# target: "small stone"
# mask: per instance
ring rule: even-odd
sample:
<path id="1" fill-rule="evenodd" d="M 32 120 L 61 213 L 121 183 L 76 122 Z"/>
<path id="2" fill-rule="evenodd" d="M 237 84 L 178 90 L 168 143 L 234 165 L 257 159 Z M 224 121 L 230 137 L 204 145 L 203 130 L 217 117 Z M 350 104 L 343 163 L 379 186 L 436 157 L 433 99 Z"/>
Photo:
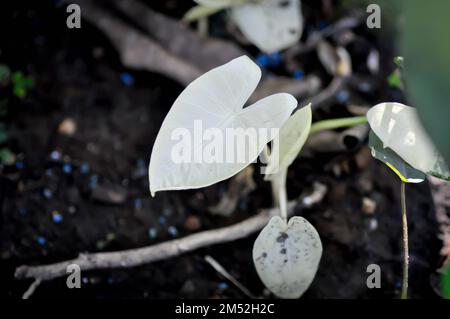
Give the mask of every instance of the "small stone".
<path id="1" fill-rule="evenodd" d="M 171 226 L 168 228 L 168 232 L 172 237 L 176 237 L 178 235 L 178 231 L 176 227 L 175 226 Z"/>
<path id="2" fill-rule="evenodd" d="M 115 233 L 109 233 L 106 235 L 106 239 L 109 243 L 110 242 L 116 239 L 117 237 Z"/>
<path id="3" fill-rule="evenodd" d="M 349 92 L 346 90 L 340 90 L 336 95 L 336 99 L 339 103 L 343 103 L 347 102 L 347 101 L 349 97 Z"/>
<path id="4" fill-rule="evenodd" d="M 80 170 L 81 174 L 85 175 L 89 173 L 89 165 L 87 163 L 83 163 L 82 165 L 81 163 Z"/>
<path id="5" fill-rule="evenodd" d="M 378 223 L 377 219 L 373 218 L 372 218 L 369 223 L 369 230 L 372 231 L 376 230 L 378 227 Z"/>
<path id="6" fill-rule="evenodd" d="M 193 281 L 189 280 L 186 280 L 182 287 L 180 291 L 183 294 L 190 294 L 196 291 L 196 287 Z"/>
<path id="7" fill-rule="evenodd" d="M 124 72 L 120 74 L 120 79 L 122 83 L 126 86 L 132 86 L 134 83 L 134 78 L 131 74 L 127 72 Z"/>
<path id="8" fill-rule="evenodd" d="M 201 224 L 200 220 L 197 216 L 193 215 L 191 215 L 187 217 L 184 224 L 184 228 L 189 231 L 196 231 L 200 229 L 201 228 Z"/>
<path id="9" fill-rule="evenodd" d="M 63 172 L 67 174 L 70 174 L 72 171 L 72 165 L 68 163 L 65 163 L 63 166 Z"/>
<path id="10" fill-rule="evenodd" d="M 148 235 L 150 239 L 155 239 L 157 236 L 157 232 L 156 228 L 152 227 L 148 229 Z"/>
<path id="11" fill-rule="evenodd" d="M 167 221 L 166 217 L 161 215 L 162 216 L 159 216 L 158 220 L 160 224 L 161 225 L 165 225 Z"/>
<path id="12" fill-rule="evenodd" d="M 41 236 L 38 236 L 36 239 L 37 243 L 41 246 L 45 245 L 46 244 L 46 240 L 45 237 Z"/>
<path id="13" fill-rule="evenodd" d="M 371 91 L 372 87 L 370 83 L 366 82 L 361 82 L 360 84 L 359 82 L 358 88 L 360 91 L 366 93 Z"/>
<path id="14" fill-rule="evenodd" d="M 134 205 L 135 209 L 140 210 L 142 207 L 142 199 L 138 198 L 137 197 L 134 201 Z"/>
<path id="15" fill-rule="evenodd" d="M 54 223 L 58 224 L 62 222 L 63 220 L 63 216 L 58 212 L 60 211 L 54 210 L 52 213 L 52 219 Z"/>
<path id="16" fill-rule="evenodd" d="M 97 187 L 98 183 L 98 176 L 96 175 L 92 175 L 89 180 L 89 186 L 91 189 L 95 189 Z"/>
<path id="17" fill-rule="evenodd" d="M 163 215 L 168 217 L 172 215 L 173 211 L 173 209 L 169 207 L 165 207 L 163 210 Z"/>
<path id="18" fill-rule="evenodd" d="M 126 190 L 121 187 L 114 185 L 112 185 L 108 187 L 106 186 L 98 186 L 93 189 L 91 195 L 93 199 L 98 201 L 101 202 L 109 204 L 121 204 L 125 202 L 127 195 L 127 194 Z"/>
<path id="19" fill-rule="evenodd" d="M 267 55 L 263 54 L 259 54 L 256 59 L 258 65 L 262 67 L 264 67 L 268 66 L 269 62 L 269 59 Z"/>
<path id="20" fill-rule="evenodd" d="M 44 188 L 42 192 L 42 195 L 47 199 L 48 199 L 52 198 L 52 194 L 53 195 L 51 190 L 47 188 Z"/>
<path id="21" fill-rule="evenodd" d="M 229 287 L 229 285 L 225 282 L 220 282 L 217 287 L 218 289 L 223 291 L 224 290 L 228 289 Z"/>
<path id="22" fill-rule="evenodd" d="M 364 197 L 362 200 L 362 210 L 364 214 L 370 215 L 374 214 L 374 213 L 376 209 L 376 202 L 368 197 Z"/>
<path id="23" fill-rule="evenodd" d="M 58 132 L 63 135 L 70 136 L 71 136 L 76 132 L 77 126 L 76 122 L 71 118 L 66 118 L 59 124 L 58 128 Z"/>
<path id="24" fill-rule="evenodd" d="M 295 70 L 293 74 L 293 78 L 296 80 L 299 80 L 303 78 L 305 74 L 303 70 Z"/>
<path id="25" fill-rule="evenodd" d="M 22 170 L 25 166 L 24 162 L 20 161 L 17 161 L 15 164 L 15 165 L 18 170 Z"/>
<path id="26" fill-rule="evenodd" d="M 50 158 L 54 161 L 59 161 L 61 158 L 61 153 L 59 151 L 55 150 L 50 153 Z"/>

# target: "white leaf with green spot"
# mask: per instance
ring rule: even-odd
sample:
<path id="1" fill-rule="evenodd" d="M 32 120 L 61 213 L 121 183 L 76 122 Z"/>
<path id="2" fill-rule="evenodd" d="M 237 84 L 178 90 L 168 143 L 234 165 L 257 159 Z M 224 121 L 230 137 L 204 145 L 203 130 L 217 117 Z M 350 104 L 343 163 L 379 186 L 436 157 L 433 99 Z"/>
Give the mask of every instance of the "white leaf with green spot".
<path id="1" fill-rule="evenodd" d="M 231 8 L 231 17 L 247 39 L 265 53 L 273 53 L 287 48 L 298 42 L 302 34 L 303 28 L 303 19 L 300 0 L 263 0 L 255 3 L 246 3 L 239 6 L 235 6 Z"/>
<path id="2" fill-rule="evenodd" d="M 284 298 L 298 298 L 308 289 L 314 278 L 318 268 L 322 253 L 322 246 L 319 235 L 316 230 L 306 219 L 296 216 L 291 218 L 288 224 L 278 216 L 274 216 L 261 232 L 254 243 L 253 252 L 253 259 L 258 274 L 262 281 L 269 290 L 279 297 Z"/>
<path id="3" fill-rule="evenodd" d="M 383 162 L 396 173 L 403 182 L 410 183 L 418 183 L 423 182 L 425 178 L 425 174 L 418 170 L 412 167 L 393 151 L 389 147 L 384 147 L 382 141 L 377 137 L 375 133 L 371 130 L 369 134 L 369 146 L 371 149 L 371 153 L 373 157 Z"/>
<path id="4" fill-rule="evenodd" d="M 414 168 L 424 173 L 443 179 L 450 180 L 450 171 L 447 164 L 435 147 L 423 128 L 419 120 L 416 109 L 399 103 L 390 102 L 379 104 L 373 107 L 368 111 L 367 116 L 371 128 L 382 142 L 384 147 L 388 147 Z"/>
<path id="5" fill-rule="evenodd" d="M 278 162 L 274 153 L 276 149 L 272 150 L 268 165 L 265 172 L 266 176 L 266 179 L 271 179 L 279 169 L 287 169 L 297 157 L 308 137 L 311 126 L 312 117 L 311 104 L 309 104 L 294 113 L 286 122 L 281 129 L 279 136 L 275 138 L 274 145 L 278 145 Z"/>
<path id="6" fill-rule="evenodd" d="M 255 89 L 261 77 L 261 70 L 248 56 L 241 56 L 204 74 L 189 84 L 176 100 L 163 122 L 153 147 L 149 168 L 149 177 L 150 189 L 152 196 L 156 191 L 198 188 L 208 186 L 233 176 L 254 161 L 266 146 L 275 136 L 271 133 L 281 128 L 297 105 L 297 101 L 292 95 L 285 93 L 279 93 L 264 98 L 249 106 L 244 108 L 245 103 Z M 250 129 L 257 132 L 261 130 L 269 134 L 248 135 L 248 142 L 243 143 L 235 142 L 228 144 L 227 133 L 230 128 L 235 135 L 240 132 L 247 138 L 244 134 Z M 205 153 L 207 146 L 217 140 L 224 142 L 213 153 L 222 154 L 218 159 L 211 161 L 204 160 L 201 155 Z M 199 135 L 195 131 L 200 129 L 200 134 L 213 133 L 205 143 L 205 147 L 194 138 Z M 174 160 L 179 155 L 180 151 L 186 155 L 187 160 Z M 230 161 L 224 157 L 230 153 L 235 155 Z M 195 126 L 200 120 L 201 128 Z M 200 139 L 206 138 L 200 135 Z"/>

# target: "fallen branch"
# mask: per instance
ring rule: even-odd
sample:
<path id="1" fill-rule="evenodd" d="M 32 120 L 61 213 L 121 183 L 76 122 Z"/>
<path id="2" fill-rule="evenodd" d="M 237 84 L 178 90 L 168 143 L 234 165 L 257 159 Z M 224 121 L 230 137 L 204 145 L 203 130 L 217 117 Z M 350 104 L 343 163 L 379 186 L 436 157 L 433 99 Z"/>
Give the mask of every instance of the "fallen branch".
<path id="1" fill-rule="evenodd" d="M 204 247 L 210 246 L 216 244 L 229 242 L 246 237 L 260 230 L 267 224 L 271 217 L 279 214 L 278 208 L 272 208 L 263 210 L 255 216 L 231 226 L 201 232 L 190 235 L 180 239 L 173 240 L 150 246 L 145 247 L 114 252 L 109 252 L 80 254 L 77 258 L 52 264 L 36 266 L 23 265 L 17 268 L 14 275 L 18 279 L 34 278 L 36 282 L 46 281 L 66 275 L 67 267 L 72 264 L 77 264 L 82 271 L 95 269 L 124 268 L 133 267 L 170 258 Z M 287 206 L 288 214 L 292 215 L 296 207 L 309 207 L 321 201 L 327 192 L 327 187 L 316 182 L 312 193 L 297 200 L 290 201 Z"/>
<path id="2" fill-rule="evenodd" d="M 330 36 L 337 34 L 346 30 L 355 28 L 361 24 L 364 16 L 362 12 L 356 11 L 354 13 L 335 22 L 334 24 L 330 25 L 322 30 L 312 33 L 305 42 L 301 42 L 285 51 L 285 55 L 288 60 L 294 60 L 294 57 L 298 55 L 303 54 L 316 49 L 321 40 Z"/>
<path id="3" fill-rule="evenodd" d="M 103 32 L 110 40 L 119 53 L 122 62 L 125 66 L 136 69 L 141 69 L 161 73 L 174 79 L 185 85 L 186 85 L 204 72 L 193 65 L 184 61 L 172 53 L 167 51 L 159 44 L 142 33 L 134 29 L 105 11 L 101 8 L 92 4 L 92 2 L 81 0 L 72 0 L 81 6 L 83 11 L 83 16 L 91 23 Z"/>
<path id="4" fill-rule="evenodd" d="M 70 0 L 70 2 L 78 3 L 82 8 L 84 17 L 106 35 L 119 53 L 122 63 L 127 67 L 161 73 L 176 80 L 185 86 L 208 70 L 246 53 L 234 44 L 225 40 L 209 38 L 203 38 L 193 31 L 185 27 L 179 22 L 154 11 L 137 1 L 131 1 L 115 0 L 116 5 L 120 10 L 131 18 L 147 32 L 151 37 L 133 28 L 119 19 L 113 16 L 104 9 L 85 0 Z M 304 98 L 314 94 L 321 88 L 321 81 L 317 76 L 311 75 L 302 80 L 296 80 L 285 77 L 278 77 L 264 78 L 250 99 L 251 103 L 276 92 L 284 92 L 289 93 L 299 98 Z"/>
<path id="5" fill-rule="evenodd" d="M 77 258 L 53 264 L 38 266 L 21 266 L 16 269 L 15 277 L 19 279 L 32 278 L 43 281 L 52 279 L 66 275 L 66 269 L 69 264 L 78 264 L 83 271 L 95 269 L 116 268 L 124 268 L 137 266 L 173 257 L 204 247 L 220 243 L 230 242 L 247 236 L 263 228 L 268 222 L 270 217 L 277 214 L 278 209 L 272 209 L 264 210 L 255 216 L 231 226 L 201 232 L 190 235 L 180 239 L 172 240 L 158 244 L 141 248 L 127 250 L 115 252 L 107 252 L 87 254 L 80 254 Z M 292 211 L 298 201 L 291 201 L 289 206 Z"/>
<path id="6" fill-rule="evenodd" d="M 114 0 L 116 7 L 130 18 L 147 32 L 150 36 L 156 40 L 168 51 L 196 67 L 204 72 L 227 62 L 232 59 L 246 54 L 246 52 L 233 43 L 229 41 L 211 37 L 202 37 L 196 32 L 190 29 L 183 23 L 153 10 L 141 2 L 134 0 Z"/>

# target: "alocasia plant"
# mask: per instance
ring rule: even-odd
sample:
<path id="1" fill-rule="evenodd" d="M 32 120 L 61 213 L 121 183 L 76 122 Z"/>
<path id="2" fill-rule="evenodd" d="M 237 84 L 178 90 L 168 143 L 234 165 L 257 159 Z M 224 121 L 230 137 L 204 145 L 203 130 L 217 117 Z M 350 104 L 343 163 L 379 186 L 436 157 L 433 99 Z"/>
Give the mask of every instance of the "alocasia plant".
<path id="1" fill-rule="evenodd" d="M 256 269 L 262 281 L 276 295 L 283 298 L 299 298 L 312 282 L 318 267 L 322 252 L 322 246 L 318 233 L 310 223 L 303 218 L 296 216 L 287 221 L 286 175 L 288 167 L 298 155 L 309 133 L 311 126 L 311 109 L 310 104 L 289 117 L 297 105 L 296 98 L 286 93 L 280 93 L 269 96 L 247 107 L 243 106 L 255 89 L 261 77 L 261 72 L 258 66 L 246 56 L 242 56 L 212 70 L 192 82 L 178 97 L 164 120 L 153 147 L 149 168 L 150 190 L 153 196 L 157 191 L 196 188 L 207 186 L 216 183 L 232 176 L 254 161 L 273 138 L 278 147 L 274 147 L 265 171 L 267 179 L 271 180 L 281 217 L 277 216 L 273 217 L 254 242 L 253 255 Z M 192 135 L 196 136 L 196 121 L 200 121 L 202 128 L 214 130 L 218 136 L 226 135 L 227 129 L 255 129 L 260 130 L 281 129 L 278 135 L 267 134 L 258 139 L 248 135 L 249 143 L 229 149 L 226 142 L 214 151 L 223 154 L 231 151 L 244 155 L 245 161 L 236 161 L 228 162 L 196 160 L 194 155 L 204 151 L 201 140 L 191 140 Z M 182 162 L 174 161 L 174 155 L 183 148 L 188 151 L 190 160 Z M 177 141 L 173 138 L 185 134 L 188 140 Z"/>

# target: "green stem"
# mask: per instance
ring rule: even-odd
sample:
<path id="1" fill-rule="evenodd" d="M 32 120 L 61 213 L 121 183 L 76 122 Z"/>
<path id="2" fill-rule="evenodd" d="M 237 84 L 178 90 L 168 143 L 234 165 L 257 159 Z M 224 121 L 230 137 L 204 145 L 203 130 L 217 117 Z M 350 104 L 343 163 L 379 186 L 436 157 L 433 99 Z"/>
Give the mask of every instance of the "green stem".
<path id="1" fill-rule="evenodd" d="M 367 119 L 366 116 L 355 116 L 357 117 L 340 118 L 325 120 L 320 121 L 316 122 L 311 125 L 310 134 L 309 132 L 310 135 L 318 132 L 323 130 L 327 130 L 345 127 L 349 127 L 361 124 L 363 124 L 367 123 Z"/>
<path id="2" fill-rule="evenodd" d="M 406 204 L 405 187 L 406 183 L 402 181 L 401 184 L 401 200 L 402 214 L 403 236 L 403 275 L 402 284 L 401 299 L 408 299 L 408 279 L 409 257 L 408 234 L 407 213 L 406 208 Z"/>

